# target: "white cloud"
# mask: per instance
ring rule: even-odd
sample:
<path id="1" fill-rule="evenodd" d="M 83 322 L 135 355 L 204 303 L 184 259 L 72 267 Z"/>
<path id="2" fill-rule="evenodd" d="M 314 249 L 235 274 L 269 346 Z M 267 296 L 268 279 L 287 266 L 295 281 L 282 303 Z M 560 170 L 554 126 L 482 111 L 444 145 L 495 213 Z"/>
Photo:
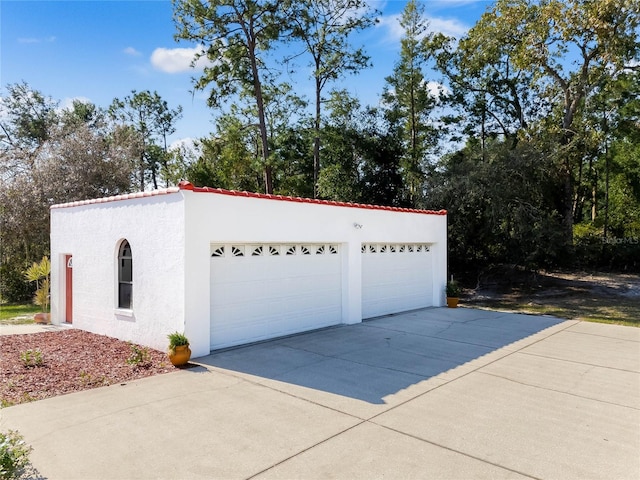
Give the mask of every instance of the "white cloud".
<path id="1" fill-rule="evenodd" d="M 55 36 L 52 36 L 44 38 L 28 37 L 22 37 L 18 38 L 18 43 L 29 44 L 47 43 L 51 43 L 56 41 L 56 37 Z"/>
<path id="2" fill-rule="evenodd" d="M 433 8 L 446 8 L 457 7 L 477 3 L 486 3 L 486 0 L 431 0 L 429 6 Z"/>
<path id="3" fill-rule="evenodd" d="M 82 103 L 89 104 L 94 103 L 90 99 L 86 97 L 79 96 L 77 97 L 69 97 L 65 98 L 60 102 L 59 111 L 66 110 L 72 110 L 74 101 Z"/>
<path id="4" fill-rule="evenodd" d="M 141 52 L 140 52 L 133 47 L 129 46 L 124 49 L 123 52 L 124 53 L 131 56 L 140 56 L 141 54 Z"/>
<path id="5" fill-rule="evenodd" d="M 426 16 L 425 18 L 429 23 L 427 32 L 441 33 L 447 36 L 454 37 L 458 39 L 467 33 L 470 27 L 456 19 L 449 19 L 438 17 L 432 17 Z M 381 28 L 386 32 L 385 37 L 387 42 L 392 43 L 398 43 L 404 34 L 404 30 L 400 24 L 401 14 L 393 14 L 395 15 L 382 16 L 376 27 Z"/>
<path id="6" fill-rule="evenodd" d="M 197 160 L 202 154 L 202 146 L 199 140 L 191 137 L 185 137 L 173 141 L 170 145 L 168 149 L 171 152 L 179 153 L 182 157 L 182 161 L 188 164 Z"/>
<path id="7" fill-rule="evenodd" d="M 168 73 L 176 73 L 185 72 L 191 70 L 191 64 L 196 54 L 202 53 L 205 49 L 201 45 L 193 48 L 175 48 L 171 49 L 163 48 L 156 48 L 151 55 L 151 62 L 155 69 Z M 201 57 L 195 65 L 195 69 L 203 69 L 205 65 L 210 64 L 206 57 Z"/>
<path id="8" fill-rule="evenodd" d="M 171 151 L 175 150 L 198 151 L 198 140 L 191 137 L 186 137 L 175 140 L 169 145 L 168 150 Z"/>
<path id="9" fill-rule="evenodd" d="M 625 64 L 624 70 L 628 72 L 630 72 L 636 70 L 640 67 L 640 60 L 632 59 L 630 61 Z"/>
<path id="10" fill-rule="evenodd" d="M 450 94 L 451 90 L 441 83 L 434 81 L 430 81 L 426 83 L 426 87 L 430 95 L 437 100 L 440 100 L 440 97 L 444 94 Z"/>
<path id="11" fill-rule="evenodd" d="M 400 14 L 394 14 L 380 17 L 379 21 L 376 25 L 376 28 L 379 28 L 386 32 L 385 37 L 387 41 L 392 42 L 398 42 L 404 33 L 404 29 L 400 25 L 399 21 L 401 16 Z"/>
<path id="12" fill-rule="evenodd" d="M 433 17 L 429 18 L 430 26 L 429 30 L 435 32 L 439 32 L 452 37 L 459 39 L 469 31 L 470 27 L 455 19 L 449 19 Z"/>
<path id="13" fill-rule="evenodd" d="M 92 102 L 89 98 L 81 96 L 76 96 L 78 97 L 67 97 L 62 100 L 61 104 L 62 108 L 72 107 L 74 101 L 82 103 L 92 103 Z"/>

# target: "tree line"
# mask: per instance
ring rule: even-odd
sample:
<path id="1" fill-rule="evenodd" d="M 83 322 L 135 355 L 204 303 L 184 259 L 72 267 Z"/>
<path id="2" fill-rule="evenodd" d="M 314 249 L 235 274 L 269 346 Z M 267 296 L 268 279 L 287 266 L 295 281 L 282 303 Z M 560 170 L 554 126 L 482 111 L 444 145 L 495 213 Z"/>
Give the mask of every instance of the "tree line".
<path id="1" fill-rule="evenodd" d="M 181 115 L 181 107 L 171 108 L 154 91 L 134 92 L 104 109 L 79 101 L 66 110 L 25 83 L 7 86 L 0 115 L 2 246 L 2 296 L 12 301 L 30 293 L 19 272 L 48 250 L 48 206 L 55 203 L 170 185 L 183 177 L 198 185 L 374 204 L 449 210 L 449 264 L 451 272 L 474 271 L 505 263 L 531 268 L 619 268 L 637 271 L 640 254 L 640 93 L 638 42 L 640 6 L 635 0 L 497 0 L 460 40 L 430 31 L 423 2 L 408 0 L 399 21 L 403 31 L 398 57 L 376 105 L 366 105 L 342 88 L 341 80 L 371 65 L 365 49 L 354 44 L 354 34 L 374 26 L 378 13 L 359 0 L 173 0 L 176 38 L 204 45 L 198 56 L 209 61 L 192 86 L 208 93 L 208 104 L 217 115 L 213 133 L 197 141 L 195 150 L 168 150 L 166 141 Z M 310 71 L 313 99 L 303 98 L 282 73 L 302 69 Z"/>

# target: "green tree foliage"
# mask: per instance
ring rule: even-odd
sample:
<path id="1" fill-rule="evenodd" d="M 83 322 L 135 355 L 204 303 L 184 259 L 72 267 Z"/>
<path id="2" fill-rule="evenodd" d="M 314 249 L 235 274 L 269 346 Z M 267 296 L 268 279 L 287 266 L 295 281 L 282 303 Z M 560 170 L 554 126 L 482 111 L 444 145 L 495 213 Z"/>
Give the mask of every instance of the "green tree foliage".
<path id="1" fill-rule="evenodd" d="M 361 109 L 361 104 L 357 99 L 352 97 L 345 91 L 332 91 L 327 105 L 330 113 L 323 129 L 323 136 L 325 140 L 323 151 L 325 166 L 318 177 L 318 195 L 322 198 L 338 201 L 357 201 L 360 196 L 360 189 L 361 173 L 359 169 L 360 163 L 360 157 L 358 149 L 359 129 L 359 116 Z"/>
<path id="2" fill-rule="evenodd" d="M 369 57 L 365 55 L 363 48 L 354 48 L 349 41 L 349 36 L 356 32 L 367 28 L 374 24 L 376 12 L 370 10 L 363 0 L 291 0 L 285 3 L 286 17 L 291 29 L 290 34 L 292 38 L 302 43 L 305 51 L 311 58 L 310 63 L 314 85 L 315 95 L 314 99 L 315 109 L 314 113 L 313 166 L 314 197 L 317 195 L 317 183 L 321 165 L 320 161 L 321 147 L 320 133 L 322 116 L 323 92 L 328 83 L 337 80 L 347 73 L 356 73 L 370 65 Z"/>
<path id="3" fill-rule="evenodd" d="M 581 145 L 588 154 L 584 155 L 576 179 L 575 211 L 577 224 L 574 230 L 579 257 L 585 264 L 598 262 L 617 267 L 637 264 L 640 252 L 640 71 L 628 69 L 618 75 L 607 79 L 597 88 L 585 108 L 585 114 L 581 120 L 583 128 L 578 131 L 583 139 Z"/>
<path id="4" fill-rule="evenodd" d="M 406 199 L 405 195 L 406 185 L 403 181 L 402 162 L 405 151 L 399 129 L 390 125 L 380 112 L 374 109 L 370 109 L 363 114 L 363 127 L 359 134 L 359 147 L 361 158 L 361 179 L 359 203 L 403 207 L 412 206 Z"/>
<path id="5" fill-rule="evenodd" d="M 11 84 L 6 87 L 6 94 L 1 98 L 0 135 L 0 152 L 2 159 L 0 174 L 4 182 L 8 181 L 21 174 L 27 174 L 35 168 L 39 157 L 44 149 L 53 127 L 58 121 L 56 110 L 58 103 L 49 98 L 43 96 L 40 92 L 33 90 L 24 82 L 16 84 Z"/>
<path id="6" fill-rule="evenodd" d="M 214 0 L 205 2 L 200 0 L 174 0 L 174 20 L 177 30 L 176 39 L 190 40 L 206 46 L 203 52 L 197 54 L 195 61 L 204 56 L 210 61 L 195 84 L 196 89 L 203 90 L 212 84 L 208 101 L 210 106 L 217 107 L 236 93 L 251 96 L 255 101 L 256 113 L 260 139 L 260 153 L 263 165 L 265 191 L 273 194 L 273 183 L 263 89 L 263 76 L 266 65 L 263 57 L 273 42 L 279 38 L 284 20 L 280 15 L 281 0 Z"/>
<path id="7" fill-rule="evenodd" d="M 263 165 L 261 156 L 260 135 L 253 121 L 255 117 L 255 107 L 250 104 L 243 106 L 234 103 L 230 108 L 228 113 L 220 116 L 216 123 L 216 133 L 210 137 L 201 140 L 202 153 L 197 162 L 188 169 L 187 178 L 194 183 L 235 190 L 264 191 Z M 272 83 L 265 86 L 264 92 L 265 106 L 265 117 L 269 131 L 268 141 L 270 152 L 269 164 L 272 172 L 273 190 L 277 194 L 307 196 L 312 195 L 310 169 L 306 161 L 308 157 L 306 130 L 302 122 L 306 121 L 302 117 L 298 124 L 292 123 L 291 112 L 304 108 L 305 103 L 293 93 L 291 86 L 285 83 L 277 85 Z"/>
<path id="8" fill-rule="evenodd" d="M 269 128 L 269 143 L 271 151 L 271 163 L 273 167 L 274 193 L 295 196 L 310 197 L 314 195 L 312 173 L 312 166 L 309 162 L 311 129 L 308 128 L 309 122 L 308 116 L 304 114 L 307 102 L 294 93 L 293 87 L 287 83 L 276 84 L 272 82 L 265 90 L 265 114 Z"/>
<path id="9" fill-rule="evenodd" d="M 575 170 L 580 162 L 581 150 L 575 146 L 581 140 L 576 134 L 575 122 L 584 108 L 585 102 L 597 86 L 605 79 L 619 72 L 637 56 L 637 30 L 639 22 L 640 5 L 634 0 L 604 0 L 596 2 L 589 0 L 498 0 L 469 33 L 467 41 L 479 46 L 474 56 L 482 57 L 485 51 L 492 52 L 497 49 L 499 57 L 508 59 L 512 79 L 521 73 L 531 81 L 528 86 L 536 95 L 540 110 L 547 115 L 539 119 L 544 125 L 544 134 L 558 142 L 554 154 L 560 166 L 563 194 L 560 207 L 563 217 L 564 244 L 571 245 L 575 211 Z"/>
<path id="10" fill-rule="evenodd" d="M 400 20 L 400 25 L 405 32 L 401 40 L 400 59 L 396 64 L 392 75 L 386 78 L 386 85 L 383 98 L 389 110 L 388 114 L 394 123 L 399 122 L 405 150 L 402 160 L 402 171 L 409 204 L 415 206 L 421 203 L 425 178 L 425 168 L 427 161 L 427 154 L 437 143 L 437 130 L 429 117 L 436 104 L 436 96 L 430 92 L 428 83 L 424 75 L 424 70 L 429 59 L 432 34 L 427 34 L 428 22 L 425 17 L 424 5 L 413 0 L 407 3 Z"/>
<path id="11" fill-rule="evenodd" d="M 33 290 L 21 273 L 33 262 L 49 254 L 49 208 L 52 204 L 117 194 L 129 191 L 132 171 L 132 140 L 127 129 L 120 129 L 108 124 L 103 111 L 91 104 L 76 102 L 68 109 L 58 109 L 58 103 L 31 88 L 25 83 L 8 85 L 0 106 L 0 231 L 0 290 L 4 299 L 12 301 L 25 301 L 31 298 Z"/>
<path id="12" fill-rule="evenodd" d="M 538 153 L 544 145 L 520 144 L 515 148 L 503 141 L 488 141 L 484 160 L 481 151 L 477 147 L 478 140 L 472 140 L 461 150 L 444 158 L 441 165 L 430 178 L 428 203 L 431 208 L 446 208 L 449 213 L 449 258 L 450 268 L 455 271 L 467 271 L 501 263 L 507 263 L 536 268 L 544 266 L 558 265 L 561 261 L 559 248 L 561 217 L 554 207 L 555 199 L 558 195 L 557 177 L 553 163 Z"/>
<path id="13" fill-rule="evenodd" d="M 459 42 L 436 35 L 429 44 L 452 92 L 449 98 L 457 114 L 445 118 L 467 143 L 455 158 L 477 158 L 474 162 L 465 161 L 465 169 L 457 170 L 457 182 L 468 182 L 469 193 L 463 198 L 462 187 L 457 190 L 459 196 L 444 196 L 452 205 L 441 204 L 451 212 L 452 232 L 456 232 L 456 216 L 463 216 L 470 226 L 467 232 L 461 228 L 449 244 L 475 246 L 466 253 L 477 262 L 502 260 L 537 266 L 570 262 L 574 245 L 576 264 L 605 264 L 632 267 L 638 263 L 607 240 L 611 236 L 626 243 L 625 248 L 636 238 L 629 227 L 636 217 L 640 200 L 632 186 L 637 175 L 637 162 L 633 158 L 639 139 L 623 127 L 633 125 L 632 131 L 638 131 L 637 116 L 632 111 L 638 97 L 637 81 L 639 4 L 630 0 L 594 2 L 585 0 L 498 0 Z M 544 192 L 545 202 L 530 202 L 537 214 L 529 219 L 543 231 L 563 233 L 550 244 L 533 231 L 527 236 L 509 234 L 511 248 L 504 247 L 505 232 L 491 223 L 498 217 L 511 226 L 519 224 L 505 209 L 498 208 L 499 216 L 490 215 L 490 231 L 472 221 L 487 215 L 513 195 L 516 188 L 534 197 Z M 502 192 L 483 192 L 482 198 L 491 198 L 486 204 L 473 194 L 483 178 L 500 177 L 493 170 L 496 165 L 518 178 L 510 163 L 521 165 L 521 159 L 528 159 L 530 182 L 528 187 L 517 182 L 501 184 Z M 435 183 L 431 187 L 430 202 L 447 191 Z M 447 159 L 436 169 L 446 176 L 454 166 Z M 479 216 L 468 218 L 470 208 L 465 201 L 477 198 L 475 210 Z M 559 217 L 563 220 L 553 230 L 541 227 L 554 224 Z M 548 253 L 543 256 L 531 253 L 542 249 Z M 613 232 L 613 224 L 625 226 Z M 541 243 L 531 245 L 530 237 Z M 585 254 L 585 241 L 590 251 Z"/>
<path id="14" fill-rule="evenodd" d="M 468 35 L 459 41 L 437 34 L 432 37 L 428 47 L 434 54 L 438 70 L 444 74 L 452 91 L 446 99 L 457 114 L 444 119 L 449 124 L 454 127 L 454 141 L 470 136 L 481 139 L 478 145 L 484 156 L 487 139 L 504 138 L 514 147 L 517 143 L 519 133 L 526 129 L 530 118 L 536 115 L 540 116 L 545 114 L 541 105 L 532 103 L 530 90 L 531 76 L 527 72 L 514 68 L 510 49 L 504 47 L 504 40 L 494 37 L 489 40 L 483 32 L 475 33 L 479 27 L 475 26 L 470 31 Z"/>
<path id="15" fill-rule="evenodd" d="M 262 191 L 262 182 L 259 147 L 256 143 L 255 129 L 245 124 L 232 107 L 232 113 L 220 117 L 217 122 L 217 135 L 201 140 L 202 154 L 198 161 L 187 170 L 187 178 L 196 185 L 209 186 L 233 190 Z"/>
<path id="16" fill-rule="evenodd" d="M 71 108 L 61 110 L 58 103 L 23 83 L 9 85 L 0 101 L 0 294 L 11 300 L 29 300 L 33 292 L 21 273 L 33 262 L 48 254 L 50 204 L 127 192 L 131 189 L 172 183 L 185 176 L 197 185 L 398 206 L 415 206 L 448 210 L 451 269 L 481 269 L 495 263 L 510 263 L 535 268 L 558 266 L 603 266 L 638 270 L 640 255 L 640 77 L 638 43 L 640 4 L 635 0 L 497 0 L 463 38 L 456 40 L 430 33 L 420 2 L 409 0 L 400 21 L 404 32 L 395 66 L 388 76 L 381 109 L 369 107 L 342 90 L 326 91 L 328 85 L 368 64 L 365 53 L 349 44 L 350 33 L 373 24 L 359 0 L 174 0 L 175 37 L 203 45 L 193 64 L 208 61 L 194 88 L 209 91 L 208 104 L 218 110 L 214 132 L 194 145 L 169 152 L 166 145 L 182 109 L 170 109 L 157 93 L 132 91 L 124 100 L 115 99 L 109 113 L 90 103 L 75 102 Z M 298 94 L 305 86 L 282 83 L 282 46 L 288 55 L 296 48 L 309 60 L 315 95 L 311 110 Z M 442 94 L 428 95 L 432 64 L 441 73 Z M 452 134 L 446 144 L 440 135 L 445 125 Z M 451 153 L 435 158 L 444 147 Z"/>
<path id="17" fill-rule="evenodd" d="M 400 160 L 404 151 L 398 128 L 394 129 L 382 113 L 375 109 L 361 107 L 360 102 L 343 91 L 333 91 L 329 103 L 330 115 L 323 129 L 324 146 L 323 155 L 326 165 L 320 173 L 318 190 L 321 197 L 333 200 L 396 206 L 406 206 L 403 201 L 402 177 L 400 171 Z"/>
<path id="18" fill-rule="evenodd" d="M 163 100 L 157 92 L 144 91 L 140 92 L 133 90 L 130 96 L 126 96 L 123 100 L 115 98 L 109 108 L 109 116 L 124 128 L 130 128 L 137 137 L 138 150 L 137 155 L 138 160 L 137 173 L 135 181 L 142 192 L 150 180 L 154 189 L 158 189 L 158 181 L 161 177 L 165 182 L 165 186 L 169 186 L 169 176 L 170 162 L 172 158 L 167 148 L 167 137 L 175 132 L 175 123 L 182 117 L 182 107 L 178 105 L 177 109 L 170 109 L 167 102 Z"/>

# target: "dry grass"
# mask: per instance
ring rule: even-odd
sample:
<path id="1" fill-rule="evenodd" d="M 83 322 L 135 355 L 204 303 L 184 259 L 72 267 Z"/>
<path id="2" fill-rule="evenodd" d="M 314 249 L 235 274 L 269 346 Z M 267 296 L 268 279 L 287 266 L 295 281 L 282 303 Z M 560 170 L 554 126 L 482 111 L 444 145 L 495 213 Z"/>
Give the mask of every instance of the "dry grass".
<path id="1" fill-rule="evenodd" d="M 468 303 L 476 306 L 496 310 L 501 310 L 554 316 L 559 318 L 625 325 L 640 327 L 640 301 L 625 299 L 622 304 L 620 300 L 575 296 L 560 297 L 540 303 L 529 301 L 528 297 L 508 296 L 510 297 L 490 300 L 472 300 Z"/>
<path id="2" fill-rule="evenodd" d="M 468 290 L 464 303 L 482 308 L 528 313 L 552 315 L 559 318 L 627 325 L 640 327 L 640 277 L 632 275 L 600 274 L 583 274 L 551 273 L 547 272 L 536 277 L 535 282 L 517 283 L 506 288 L 502 285 L 494 285 L 473 290 Z"/>

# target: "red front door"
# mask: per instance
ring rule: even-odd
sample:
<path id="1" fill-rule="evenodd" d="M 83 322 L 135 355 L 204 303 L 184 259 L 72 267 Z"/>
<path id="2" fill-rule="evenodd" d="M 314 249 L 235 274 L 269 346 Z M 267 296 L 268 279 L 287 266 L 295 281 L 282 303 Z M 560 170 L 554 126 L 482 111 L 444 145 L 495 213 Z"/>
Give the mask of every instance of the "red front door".
<path id="1" fill-rule="evenodd" d="M 73 288 L 72 281 L 72 255 L 66 255 L 66 296 L 65 321 L 68 323 L 72 323 L 72 316 L 73 312 L 72 307 L 73 304 L 72 299 Z"/>

